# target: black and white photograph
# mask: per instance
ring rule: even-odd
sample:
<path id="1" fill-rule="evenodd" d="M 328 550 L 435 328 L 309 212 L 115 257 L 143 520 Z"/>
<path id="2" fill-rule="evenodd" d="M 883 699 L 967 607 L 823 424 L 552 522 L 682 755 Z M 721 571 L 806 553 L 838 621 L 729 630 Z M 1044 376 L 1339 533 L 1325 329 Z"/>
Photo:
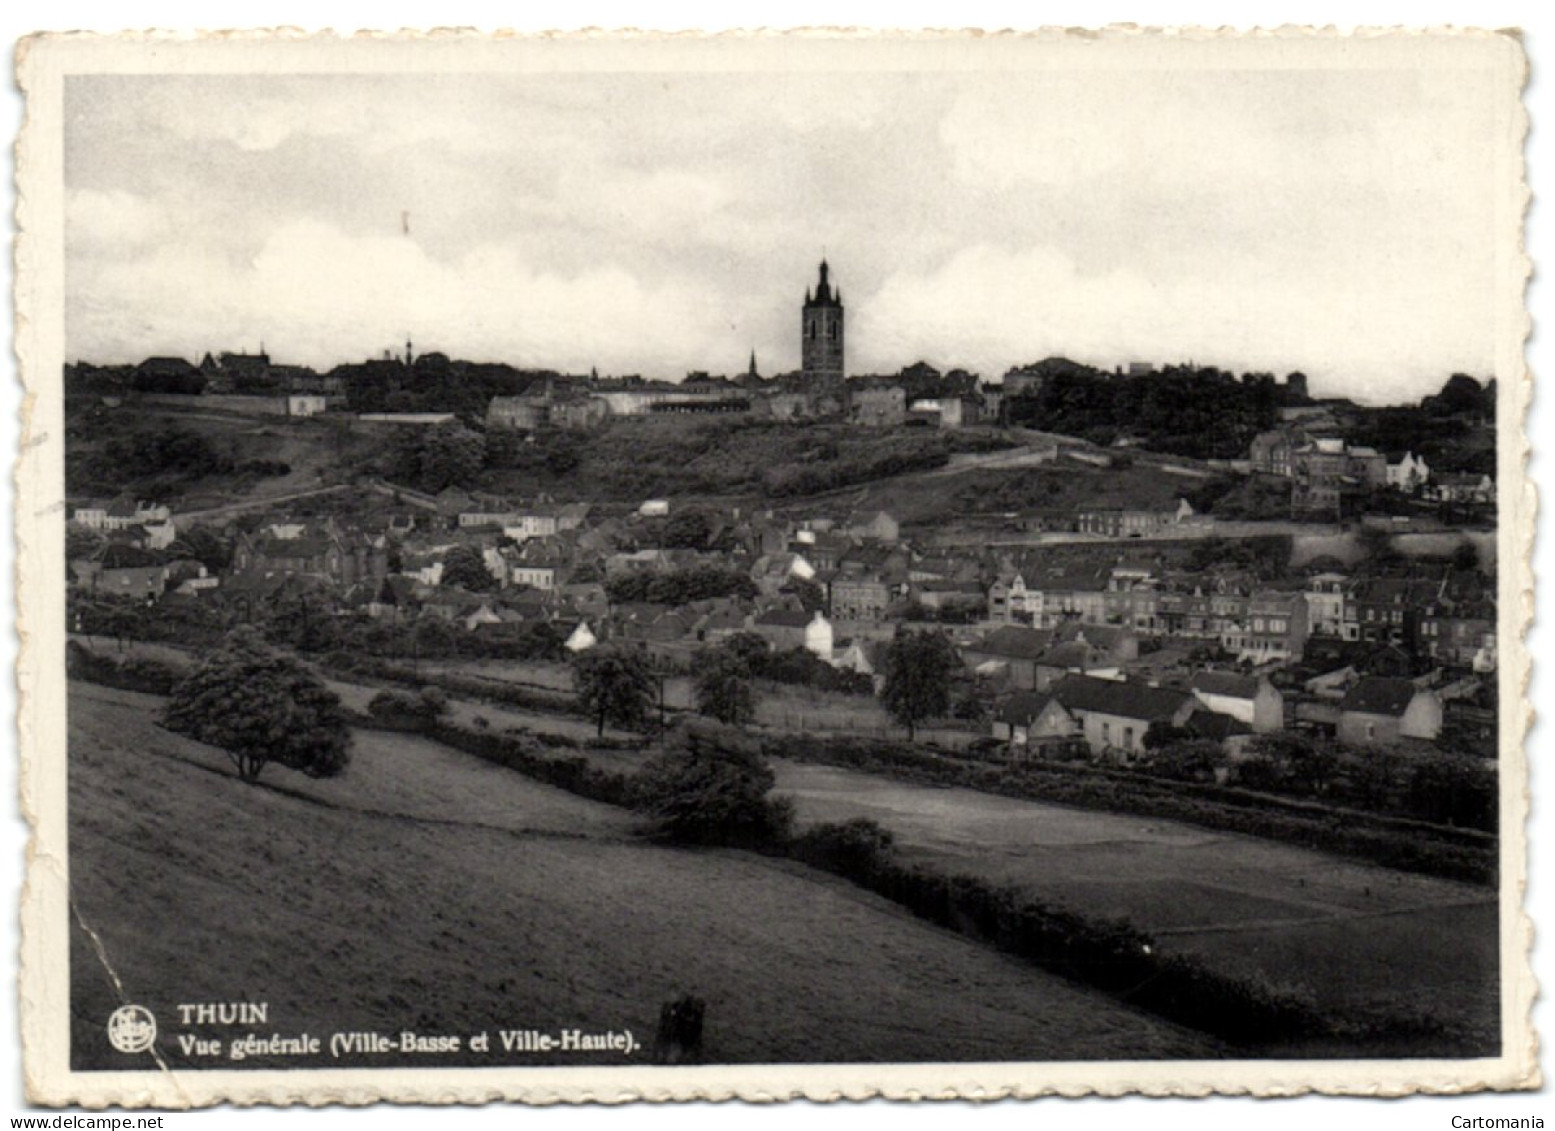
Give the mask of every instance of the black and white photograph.
<path id="1" fill-rule="evenodd" d="M 1524 480 L 1523 46 L 1509 33 L 1169 37 L 1142 33 L 380 39 L 44 37 L 23 45 L 18 338 L 29 399 L 18 483 L 23 754 L 39 852 L 23 922 L 29 1076 L 39 1103 L 240 1099 L 302 1070 L 369 1095 L 447 1094 L 735 1093 L 762 1080 L 875 1081 L 887 1095 L 962 1085 L 1158 1092 L 1268 1087 L 1369 1092 L 1535 1084 L 1523 879 L 1532 490 Z"/>

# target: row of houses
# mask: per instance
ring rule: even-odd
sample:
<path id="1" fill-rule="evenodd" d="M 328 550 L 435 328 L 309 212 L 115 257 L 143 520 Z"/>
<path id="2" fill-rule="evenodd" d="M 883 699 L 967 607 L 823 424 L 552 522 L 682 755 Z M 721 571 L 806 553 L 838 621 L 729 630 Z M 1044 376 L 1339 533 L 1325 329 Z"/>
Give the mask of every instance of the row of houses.
<path id="1" fill-rule="evenodd" d="M 1284 728 L 1284 697 L 1265 678 L 1203 670 L 1178 688 L 1083 674 L 1068 674 L 1042 690 L 1016 692 L 1001 703 L 992 724 L 992 736 L 1009 744 L 1015 756 L 1052 757 L 1078 741 L 1090 755 L 1128 763 L 1146 752 L 1146 738 L 1156 726 L 1220 742 L 1234 753 L 1250 738 Z M 1444 712 L 1440 693 L 1406 679 L 1372 676 L 1359 679 L 1345 694 L 1336 712 L 1335 737 L 1345 744 L 1360 748 L 1432 743 L 1442 731 Z"/>
<path id="2" fill-rule="evenodd" d="M 1336 432 L 1337 427 L 1331 420 L 1309 419 L 1291 421 L 1255 436 L 1249 447 L 1248 466 L 1252 472 L 1281 477 L 1291 482 L 1291 509 L 1295 516 L 1331 517 L 1347 514 L 1366 491 L 1389 486 L 1430 502 L 1493 508 L 1496 500 L 1495 479 L 1484 473 L 1434 473 L 1423 457 L 1408 451 L 1393 462 L 1372 447 L 1351 444 Z"/>

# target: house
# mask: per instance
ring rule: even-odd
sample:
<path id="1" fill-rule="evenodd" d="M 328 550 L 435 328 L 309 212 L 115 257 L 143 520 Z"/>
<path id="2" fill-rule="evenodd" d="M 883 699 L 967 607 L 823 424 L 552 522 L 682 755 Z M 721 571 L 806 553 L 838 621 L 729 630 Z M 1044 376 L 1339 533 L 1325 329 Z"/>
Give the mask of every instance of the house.
<path id="1" fill-rule="evenodd" d="M 788 651 L 801 647 L 830 664 L 833 654 L 833 627 L 819 609 L 809 615 L 801 609 L 780 607 L 752 616 L 748 629 L 766 640 L 773 651 Z"/>
<path id="2" fill-rule="evenodd" d="M 575 654 L 596 646 L 599 640 L 586 620 L 581 620 L 567 637 L 564 646 L 568 652 Z"/>
<path id="3" fill-rule="evenodd" d="M 1308 624 L 1311 635 L 1347 640 L 1358 640 L 1360 636 L 1353 596 L 1354 587 L 1346 575 L 1335 571 L 1324 571 L 1310 576 L 1304 597 L 1307 607 Z"/>
<path id="4" fill-rule="evenodd" d="M 1284 729 L 1284 696 L 1266 677 L 1242 675 L 1230 672 L 1202 671 L 1193 676 L 1189 686 L 1191 693 L 1208 711 L 1236 719 L 1248 725 L 1255 733 L 1270 733 Z"/>
<path id="5" fill-rule="evenodd" d="M 837 640 L 838 647 L 834 653 L 831 663 L 834 668 L 872 677 L 877 692 L 884 682 L 888 642 L 855 637 L 845 642 Z"/>
<path id="6" fill-rule="evenodd" d="M 856 575 L 836 574 L 829 583 L 829 605 L 832 616 L 840 620 L 880 621 L 885 619 L 893 598 L 893 588 L 877 573 L 870 572 Z"/>
<path id="7" fill-rule="evenodd" d="M 533 564 L 508 561 L 506 568 L 507 584 L 511 586 L 524 586 L 543 591 L 551 591 L 556 587 L 557 568 L 553 565 Z"/>
<path id="8" fill-rule="evenodd" d="M 1419 647 L 1433 659 L 1452 667 L 1469 668 L 1482 672 L 1495 671 L 1496 655 L 1497 614 L 1495 604 L 1487 599 L 1454 603 L 1435 601 L 1423 608 L 1419 626 Z"/>
<path id="9" fill-rule="evenodd" d="M 532 432 L 540 430 L 550 423 L 551 406 L 549 398 L 544 396 L 517 395 L 513 396 L 494 396 L 489 403 L 486 415 L 487 428 L 501 428 Z"/>
<path id="10" fill-rule="evenodd" d="M 118 596 L 148 601 L 159 599 L 167 588 L 169 569 L 164 565 L 104 568 L 100 563 L 83 560 L 71 562 L 71 569 L 78 583 L 84 588 L 95 594 Z"/>
<path id="11" fill-rule="evenodd" d="M 1099 654 L 1108 660 L 1116 662 L 1126 662 L 1139 659 L 1139 636 L 1128 626 L 1092 624 L 1079 622 L 1067 622 L 1056 627 L 1052 633 L 1055 643 L 1080 643 L 1097 650 Z"/>
<path id="12" fill-rule="evenodd" d="M 940 399 L 939 426 L 946 429 L 957 429 L 978 423 L 980 419 L 983 407 L 979 398 L 975 396 L 947 396 Z"/>
<path id="13" fill-rule="evenodd" d="M 263 532 L 258 535 L 239 534 L 232 558 L 232 572 L 240 577 L 250 579 L 310 576 L 333 582 L 339 582 L 343 576 L 343 550 L 336 536 L 320 530 L 305 536 L 279 537 Z"/>
<path id="14" fill-rule="evenodd" d="M 1254 472 L 1289 478 L 1293 472 L 1292 457 L 1295 445 L 1292 435 L 1289 431 L 1281 429 L 1258 433 L 1252 440 L 1249 451 L 1249 465 Z"/>
<path id="15" fill-rule="evenodd" d="M 699 643 L 717 645 L 745 632 L 748 608 L 735 598 L 716 598 L 703 601 L 692 602 L 688 607 L 698 615 L 693 625 L 693 634 Z"/>
<path id="16" fill-rule="evenodd" d="M 136 526 L 160 526 L 171 522 L 171 510 L 164 505 L 136 500 L 125 494 L 107 502 L 94 502 L 75 508 L 71 520 L 85 529 L 109 532 L 123 530 Z"/>
<path id="17" fill-rule="evenodd" d="M 1028 588 L 1022 574 L 1017 573 L 1001 573 L 990 586 L 988 594 L 988 619 L 997 623 L 1032 625 L 1040 623 L 1042 618 L 1044 593 L 1041 589 L 1032 590 Z"/>
<path id="18" fill-rule="evenodd" d="M 892 515 L 882 509 L 863 513 L 850 517 L 844 528 L 844 533 L 854 538 L 894 543 L 899 540 L 900 524 Z"/>
<path id="19" fill-rule="evenodd" d="M 1055 643 L 1034 661 L 1034 684 L 1037 691 L 1045 691 L 1054 683 L 1070 674 L 1091 674 L 1116 679 L 1120 674 L 1120 666 L 1101 650 L 1081 640 Z"/>
<path id="20" fill-rule="evenodd" d="M 1367 676 L 1358 681 L 1341 702 L 1336 734 L 1340 741 L 1355 746 L 1378 746 L 1394 744 L 1407 739 L 1434 740 L 1441 732 L 1443 720 L 1443 703 L 1435 691 L 1421 688 L 1408 679 L 1377 676 Z"/>
<path id="21" fill-rule="evenodd" d="M 1053 643 L 1053 633 L 1017 625 L 1009 625 L 992 630 L 980 640 L 962 647 L 963 661 L 973 670 L 984 675 L 1003 674 L 1012 688 L 1037 691 L 1037 662 Z"/>
<path id="22" fill-rule="evenodd" d="M 1410 493 L 1424 487 L 1430 480 L 1430 470 L 1424 458 L 1414 456 L 1412 452 L 1408 452 L 1396 463 L 1388 463 L 1386 469 L 1386 481 L 1388 485 Z"/>
<path id="23" fill-rule="evenodd" d="M 850 390 L 849 409 L 853 423 L 871 427 L 895 427 L 904 423 L 907 415 L 907 403 L 905 389 L 900 384 L 880 387 L 866 387 Z"/>
<path id="24" fill-rule="evenodd" d="M 1078 511 L 1077 524 L 1079 532 L 1110 538 L 1140 538 L 1149 537 L 1171 523 L 1174 514 L 1132 508 L 1114 507 L 1089 507 Z"/>
<path id="25" fill-rule="evenodd" d="M 816 610 L 804 633 L 804 648 L 815 655 L 824 662 L 829 663 L 833 660 L 834 636 L 833 627 L 820 610 Z"/>
<path id="26" fill-rule="evenodd" d="M 210 574 L 204 564 L 192 559 L 180 559 L 167 564 L 168 572 L 167 587 L 177 594 L 188 596 L 197 596 L 201 593 L 219 587 L 220 580 L 217 576 Z"/>
<path id="27" fill-rule="evenodd" d="M 1292 489 L 1291 504 L 1293 514 L 1332 519 L 1340 517 L 1359 491 L 1362 482 L 1353 473 L 1352 464 L 1343 439 L 1335 437 L 1317 437 L 1297 446 L 1292 455 Z"/>
<path id="28" fill-rule="evenodd" d="M 1357 632 L 1361 641 L 1376 644 L 1392 644 L 1408 650 L 1415 650 L 1418 645 L 1421 612 L 1437 600 L 1439 583 L 1421 579 L 1373 578 L 1358 586 L 1353 599 Z"/>
<path id="29" fill-rule="evenodd" d="M 1435 478 L 1424 491 L 1427 497 L 1443 503 L 1468 504 L 1491 506 L 1496 503 L 1496 482 L 1489 475 L 1466 473 L 1445 473 Z"/>
<path id="30" fill-rule="evenodd" d="M 769 597 L 777 595 L 794 579 L 809 581 L 816 577 L 816 569 L 803 553 L 781 551 L 760 556 L 752 565 L 750 576 L 762 594 Z"/>
<path id="31" fill-rule="evenodd" d="M 1388 481 L 1387 461 L 1383 455 L 1370 447 L 1360 446 L 1347 447 L 1348 473 L 1366 487 L 1375 488 L 1385 486 Z"/>
<path id="32" fill-rule="evenodd" d="M 981 586 L 974 581 L 940 580 L 927 580 L 911 585 L 911 596 L 922 608 L 938 613 L 961 613 L 970 619 L 986 610 L 986 597 Z"/>
<path id="33" fill-rule="evenodd" d="M 1007 742 L 1019 752 L 1065 744 L 1079 735 L 1079 730 L 1073 718 L 1055 696 L 1045 692 L 1021 691 L 1007 697 L 995 710 L 991 725 L 992 737 Z"/>
<path id="34" fill-rule="evenodd" d="M 1197 701 L 1190 693 L 1128 681 L 1104 679 L 1086 675 L 1070 675 L 1052 685 L 1050 692 L 1071 717 L 1094 755 L 1119 754 L 1126 760 L 1144 752 L 1144 734 L 1152 724 L 1182 727 L 1193 713 Z"/>
<path id="35" fill-rule="evenodd" d="M 588 503 L 557 504 L 548 502 L 539 502 L 515 508 L 502 524 L 504 534 L 518 542 L 530 538 L 543 538 L 581 527 L 591 508 Z"/>
<path id="36" fill-rule="evenodd" d="M 1242 660 L 1256 664 L 1293 662 L 1301 660 L 1308 635 L 1307 604 L 1304 594 L 1261 590 L 1250 595 L 1240 616 L 1226 624 L 1221 633 L 1221 646 Z"/>
<path id="37" fill-rule="evenodd" d="M 1107 598 L 1111 571 L 1103 569 L 1056 569 L 1025 581 L 1028 592 L 1026 599 L 1027 608 L 1040 609 L 1033 616 L 1033 626 L 1040 628 L 1051 628 L 1071 619 L 1093 624 L 1104 624 L 1107 620 Z"/>

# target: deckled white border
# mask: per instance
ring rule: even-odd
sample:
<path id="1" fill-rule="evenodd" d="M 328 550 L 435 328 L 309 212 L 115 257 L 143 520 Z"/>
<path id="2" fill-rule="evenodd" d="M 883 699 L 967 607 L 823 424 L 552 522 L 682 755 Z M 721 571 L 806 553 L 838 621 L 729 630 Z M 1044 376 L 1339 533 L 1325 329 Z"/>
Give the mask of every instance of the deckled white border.
<path id="1" fill-rule="evenodd" d="M 295 30 L 118 36 L 66 35 L 24 41 L 18 50 L 18 75 L 27 95 L 27 122 L 18 144 L 17 347 L 28 392 L 17 479 L 20 729 L 23 753 L 22 804 L 33 830 L 23 908 L 22 1022 L 28 1095 L 35 1103 L 177 1107 L 235 1103 L 483 1102 L 500 1099 L 537 1103 L 691 1099 L 975 1098 L 1102 1093 L 1292 1095 L 1310 1091 L 1379 1095 L 1536 1087 L 1539 1083 L 1530 1013 L 1536 987 L 1526 958 L 1532 930 L 1522 908 L 1525 869 L 1527 678 L 1526 629 L 1531 620 L 1534 490 L 1522 474 L 1529 448 L 1522 429 L 1532 388 L 1522 356 L 1529 325 L 1522 294 L 1530 266 L 1521 245 L 1521 220 L 1529 198 L 1520 173 L 1527 118 L 1518 98 L 1527 70 L 1520 43 L 1502 32 L 1434 30 L 1408 33 L 1374 27 L 1352 33 L 1380 45 L 1405 39 L 1428 52 L 1470 39 L 1504 51 L 1510 104 L 1502 139 L 1510 164 L 1499 214 L 1501 312 L 1497 354 L 1501 521 L 1498 533 L 1501 650 L 1504 1054 L 1496 1059 L 1461 1061 L 1146 1062 L 914 1065 L 711 1066 L 696 1068 L 527 1068 L 71 1073 L 68 1068 L 64 758 L 63 453 L 59 377 L 63 364 L 61 130 L 61 75 L 146 68 L 151 45 L 160 71 L 221 68 L 281 74 L 299 70 L 392 71 L 425 61 L 427 40 L 458 49 L 458 70 L 502 70 L 522 54 L 526 67 L 565 70 L 600 67 L 604 56 L 629 53 L 635 69 L 684 70 L 706 65 L 710 47 L 722 68 L 781 44 L 785 68 L 823 60 L 878 39 L 877 33 L 828 29 L 715 36 L 629 32 L 481 36 L 449 29 L 419 34 L 306 35 Z M 1192 66 L 1252 42 L 1304 46 L 1339 34 L 1291 27 L 1248 33 L 1121 27 L 1098 32 L 1054 29 L 1018 34 L 907 32 L 891 36 L 901 49 L 975 38 L 991 57 L 977 65 L 1010 65 L 1035 44 L 1140 40 L 1167 44 Z"/>

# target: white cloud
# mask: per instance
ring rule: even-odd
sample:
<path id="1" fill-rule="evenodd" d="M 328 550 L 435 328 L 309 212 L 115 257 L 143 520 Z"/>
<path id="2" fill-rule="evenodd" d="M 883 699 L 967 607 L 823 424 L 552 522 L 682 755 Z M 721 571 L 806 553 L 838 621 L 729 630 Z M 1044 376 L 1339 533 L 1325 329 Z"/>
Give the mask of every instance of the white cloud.
<path id="1" fill-rule="evenodd" d="M 192 245 L 164 246 L 133 262 L 113 264 L 73 296 L 69 331 L 73 347 L 81 356 L 130 357 L 171 350 L 191 356 L 261 338 L 287 359 L 359 358 L 412 336 L 420 347 L 525 364 L 627 371 L 643 367 L 645 358 L 671 375 L 696 367 L 715 345 L 706 312 L 718 306 L 715 294 L 674 277 L 646 284 L 620 266 L 606 262 L 577 275 L 561 276 L 536 268 L 509 246 L 489 245 L 448 264 L 432 259 L 409 237 L 353 237 L 318 221 L 298 221 L 280 226 L 250 262 L 235 261 Z"/>
<path id="2" fill-rule="evenodd" d="M 105 190 L 81 189 L 68 192 L 66 203 L 66 220 L 68 239 L 72 251 L 96 255 L 125 255 L 156 243 L 165 237 L 168 229 L 168 215 L 156 202 L 120 189 Z"/>
<path id="3" fill-rule="evenodd" d="M 77 92 L 70 144 L 71 353 L 108 361 L 148 352 L 198 352 L 264 337 L 281 356 L 316 364 L 362 356 L 405 338 L 467 356 L 675 376 L 689 368 L 728 369 L 754 346 L 767 372 L 798 364 L 797 304 L 824 246 L 848 297 L 850 369 L 890 370 L 921 356 L 987 373 L 1056 352 L 1099 362 L 1193 359 L 1244 368 L 1305 369 L 1318 387 L 1382 396 L 1403 373 L 1416 397 L 1454 368 L 1487 372 L 1494 203 L 1484 130 L 1495 104 L 1488 83 L 1363 73 L 816 74 L 453 77 L 94 78 Z M 398 233 L 408 211 L 415 237 Z"/>
<path id="4" fill-rule="evenodd" d="M 965 249 L 931 273 L 893 275 L 856 308 L 848 339 L 857 346 L 860 368 L 888 368 L 910 358 L 968 365 L 991 377 L 1014 365 L 1060 354 L 1106 367 L 1138 359 L 1160 364 L 1191 360 L 1242 371 L 1307 369 L 1315 374 L 1318 391 L 1370 400 L 1417 397 L 1456 368 L 1486 373 L 1491 356 L 1460 344 L 1485 339 L 1474 324 L 1474 303 L 1443 317 L 1459 284 L 1442 279 L 1390 276 L 1385 268 L 1369 275 L 1331 275 L 1317 279 L 1283 276 L 1278 287 L 1248 287 L 1240 278 L 1185 274 L 1151 278 L 1132 268 L 1100 274 L 1085 274 L 1072 259 L 1049 248 L 1013 250 L 980 245 Z"/>

